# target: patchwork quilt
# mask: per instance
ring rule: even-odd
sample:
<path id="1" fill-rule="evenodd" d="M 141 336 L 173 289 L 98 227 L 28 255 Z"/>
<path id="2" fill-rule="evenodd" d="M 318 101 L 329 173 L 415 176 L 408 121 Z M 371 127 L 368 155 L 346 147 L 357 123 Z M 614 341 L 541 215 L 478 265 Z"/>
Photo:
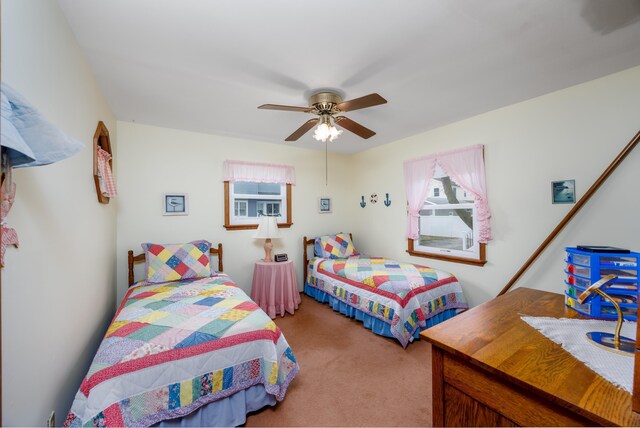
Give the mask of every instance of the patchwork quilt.
<path id="1" fill-rule="evenodd" d="M 203 405 L 228 396 L 257 384 L 262 384 L 268 393 L 280 400 L 284 398 L 287 387 L 300 369 L 286 340 L 277 326 L 252 300 L 225 275 L 220 274 L 214 277 L 131 287 L 107 331 L 87 374 L 81 384 L 64 425 L 69 426 L 148 426 L 157 422 L 189 414 Z"/>
<path id="2" fill-rule="evenodd" d="M 416 330 L 426 328 L 426 320 L 449 309 L 454 309 L 460 312 L 468 308 L 461 286 L 452 274 L 423 266 L 400 262 L 380 257 L 353 256 L 345 259 L 328 259 L 320 258 L 310 261 L 307 278 L 307 285 L 318 289 L 366 314 L 379 319 L 390 325 L 391 334 L 405 347 L 412 340 Z"/>

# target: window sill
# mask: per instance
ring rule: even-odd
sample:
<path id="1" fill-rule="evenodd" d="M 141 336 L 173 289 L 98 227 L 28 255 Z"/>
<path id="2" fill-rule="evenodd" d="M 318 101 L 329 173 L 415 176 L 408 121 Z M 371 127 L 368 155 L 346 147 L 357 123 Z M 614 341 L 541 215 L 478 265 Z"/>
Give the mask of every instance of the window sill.
<path id="1" fill-rule="evenodd" d="M 453 256 L 417 251 L 414 250 L 413 241 L 412 239 L 408 239 L 408 246 L 407 253 L 413 256 L 419 257 L 430 258 L 439 260 L 472 265 L 481 267 L 485 265 L 487 262 L 485 254 L 485 250 L 486 244 L 480 244 L 480 259 L 471 259 Z"/>
<path id="2" fill-rule="evenodd" d="M 224 228 L 228 230 L 245 230 L 256 229 L 258 228 L 258 224 L 246 224 L 230 225 L 226 224 L 225 223 Z M 278 223 L 278 228 L 290 228 L 293 224 L 294 223 Z"/>

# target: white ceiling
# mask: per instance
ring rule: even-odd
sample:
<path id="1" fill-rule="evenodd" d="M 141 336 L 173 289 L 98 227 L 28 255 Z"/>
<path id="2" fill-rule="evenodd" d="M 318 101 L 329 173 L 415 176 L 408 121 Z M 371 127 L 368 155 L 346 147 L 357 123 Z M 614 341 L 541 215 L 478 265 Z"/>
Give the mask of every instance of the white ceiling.
<path id="1" fill-rule="evenodd" d="M 640 0 L 327 0 L 319 2 L 296 0 L 58 0 L 113 111 L 119 120 L 324 150 L 324 144 L 313 140 L 311 131 L 292 144 L 283 140 L 312 116 L 298 112 L 258 110 L 257 106 L 265 103 L 306 106 L 309 95 L 322 88 L 336 89 L 348 100 L 376 92 L 388 100 L 387 104 L 344 114 L 378 133 L 366 141 L 346 131 L 328 147 L 331 152 L 353 153 L 419 133 L 478 114 L 635 66 L 640 64 Z"/>

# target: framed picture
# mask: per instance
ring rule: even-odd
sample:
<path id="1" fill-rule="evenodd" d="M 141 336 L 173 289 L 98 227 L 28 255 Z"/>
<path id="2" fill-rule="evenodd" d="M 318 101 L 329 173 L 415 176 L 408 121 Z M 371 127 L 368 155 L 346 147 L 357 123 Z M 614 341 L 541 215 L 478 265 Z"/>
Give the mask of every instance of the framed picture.
<path id="1" fill-rule="evenodd" d="M 163 215 L 188 215 L 188 195 L 185 193 L 168 193 L 163 195 Z"/>
<path id="2" fill-rule="evenodd" d="M 331 213 L 332 209 L 331 198 L 325 197 L 321 197 L 319 200 L 319 212 L 322 213 Z"/>
<path id="3" fill-rule="evenodd" d="M 551 185 L 552 189 L 552 204 L 565 203 L 575 203 L 575 180 L 571 179 L 573 180 L 552 181 Z"/>

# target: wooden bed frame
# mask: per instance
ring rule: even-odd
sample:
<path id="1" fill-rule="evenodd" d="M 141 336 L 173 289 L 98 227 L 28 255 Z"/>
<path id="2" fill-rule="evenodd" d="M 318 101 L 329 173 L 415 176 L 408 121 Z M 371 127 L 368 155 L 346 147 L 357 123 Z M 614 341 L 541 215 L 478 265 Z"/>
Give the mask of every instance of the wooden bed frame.
<path id="1" fill-rule="evenodd" d="M 133 250 L 128 250 L 128 285 L 129 287 L 134 284 L 134 264 L 145 261 L 145 254 L 143 253 L 133 256 Z M 218 261 L 218 272 L 223 272 L 223 253 L 222 244 L 218 242 L 217 248 L 211 247 L 210 250 L 210 255 L 217 255 Z"/>

